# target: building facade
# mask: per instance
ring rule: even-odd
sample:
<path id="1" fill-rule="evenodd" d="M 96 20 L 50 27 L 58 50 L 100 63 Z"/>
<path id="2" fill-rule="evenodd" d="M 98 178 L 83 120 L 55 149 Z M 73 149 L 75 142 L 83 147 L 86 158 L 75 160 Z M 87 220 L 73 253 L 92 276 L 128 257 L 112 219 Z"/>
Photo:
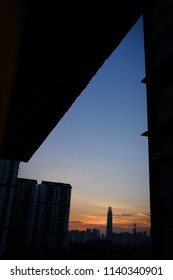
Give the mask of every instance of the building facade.
<path id="1" fill-rule="evenodd" d="M 68 228 L 70 208 L 71 192 L 72 188 L 70 184 L 42 181 L 38 188 L 38 197 L 37 202 L 35 206 L 35 212 L 36 212 L 34 224 L 34 235 L 33 233 L 32 243 L 36 248 L 57 249 L 66 247 L 67 241 Z"/>
<path id="2" fill-rule="evenodd" d="M 20 162 L 18 161 L 11 160 L 5 159 L 0 159 L 0 185 L 3 184 L 10 184 L 14 185 L 16 182 L 17 177 L 18 173 L 19 167 Z"/>
<path id="3" fill-rule="evenodd" d="M 146 6 L 143 16 L 144 20 L 144 32 L 146 71 L 146 78 L 142 81 L 146 83 L 147 99 L 148 131 L 142 134 L 148 137 L 149 155 L 150 198 L 151 216 L 151 235 L 153 255 L 154 258 L 173 258 L 173 187 L 173 80 L 172 76 L 173 60 L 173 0 L 150 0 Z"/>
<path id="4" fill-rule="evenodd" d="M 6 247 L 7 238 L 9 230 L 9 228 L 11 213 L 13 205 L 14 191 L 14 187 L 16 183 L 19 167 L 20 162 L 6 159 L 0 159 L 0 254 L 3 253 Z"/>
<path id="5" fill-rule="evenodd" d="M 32 233 L 33 222 L 34 216 L 33 217 L 34 211 L 34 206 L 36 202 L 36 196 L 35 198 L 37 183 L 37 180 L 19 178 L 18 177 L 17 182 L 15 187 L 13 187 L 14 191 L 13 201 L 12 205 L 8 234 L 7 243 L 8 245 L 10 250 L 15 251 L 22 251 L 28 248 L 29 244 L 30 237 Z"/>
<path id="6" fill-rule="evenodd" d="M 6 253 L 14 251 L 18 251 L 18 253 L 24 251 L 28 247 L 29 237 L 32 232 L 32 227 L 34 204 L 35 188 L 37 185 L 37 181 L 35 180 L 18 178 L 15 185 L 4 185 L 6 196 L 0 197 L 3 202 L 3 209 L 0 221 L 1 226 L 0 253 Z"/>
<path id="7" fill-rule="evenodd" d="M 3 185 L 1 188 L 0 203 L 0 254 L 16 254 L 21 255 L 29 253 L 38 253 L 52 250 L 56 253 L 58 249 L 66 248 L 67 240 L 71 193 L 71 185 L 62 183 L 43 181 L 39 186 L 36 180 L 28 179 L 18 178 L 15 185 Z"/>

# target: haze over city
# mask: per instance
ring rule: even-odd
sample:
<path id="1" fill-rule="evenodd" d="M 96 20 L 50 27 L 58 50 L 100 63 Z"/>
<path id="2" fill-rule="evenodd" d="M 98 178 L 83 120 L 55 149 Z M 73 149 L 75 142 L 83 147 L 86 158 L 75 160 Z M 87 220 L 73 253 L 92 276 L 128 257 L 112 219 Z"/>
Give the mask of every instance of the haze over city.
<path id="1" fill-rule="evenodd" d="M 19 177 L 35 179 L 39 182 L 43 180 L 68 183 L 72 185 L 72 192 L 70 213 L 69 230 L 75 229 L 82 230 L 95 227 L 105 234 L 107 209 L 111 205 L 113 212 L 113 231 L 117 232 L 126 231 L 132 231 L 133 223 L 137 223 L 137 230 L 150 230 L 150 219 L 148 161 L 148 139 L 140 135 L 147 130 L 146 87 L 141 81 L 145 76 L 144 48 L 142 22 L 142 16 L 114 52 L 99 70 L 56 127 L 50 134 L 28 163 L 21 163 Z"/>

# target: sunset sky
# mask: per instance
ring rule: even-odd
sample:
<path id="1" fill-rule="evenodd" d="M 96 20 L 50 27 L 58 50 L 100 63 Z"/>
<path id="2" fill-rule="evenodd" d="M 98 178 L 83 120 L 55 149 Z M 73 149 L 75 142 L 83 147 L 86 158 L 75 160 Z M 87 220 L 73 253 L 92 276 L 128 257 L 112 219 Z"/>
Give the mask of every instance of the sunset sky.
<path id="1" fill-rule="evenodd" d="M 148 153 L 148 139 L 140 135 L 147 130 L 146 95 L 146 86 L 140 82 L 145 76 L 144 48 L 142 22 L 142 17 L 137 23 L 127 35 L 118 47 L 106 61 L 68 111 L 28 163 L 21 163 L 19 177 L 35 179 L 39 182 L 45 180 L 72 184 L 72 191 L 69 230 L 74 229 L 84 230 L 88 228 L 99 228 L 103 234 L 105 231 L 107 210 L 110 205 L 113 211 L 114 232 L 132 231 L 134 221 L 137 225 L 137 231 L 149 230 L 150 224 L 149 196 Z"/>

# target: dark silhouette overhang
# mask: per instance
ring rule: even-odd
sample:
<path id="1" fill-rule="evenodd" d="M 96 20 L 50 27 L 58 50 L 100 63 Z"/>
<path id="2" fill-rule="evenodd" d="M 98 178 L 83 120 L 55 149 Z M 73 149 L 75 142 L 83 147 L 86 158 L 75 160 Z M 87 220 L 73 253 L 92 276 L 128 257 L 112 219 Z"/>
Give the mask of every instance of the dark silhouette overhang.
<path id="1" fill-rule="evenodd" d="M 1 153 L 1 158 L 13 159 L 27 162 L 47 137 L 52 130 L 58 123 L 76 99 L 82 92 L 106 60 L 120 43 L 142 14 L 143 6 L 143 1 L 135 0 L 98 2 L 99 4 L 95 6 L 87 1 L 80 1 L 76 3 L 73 1 L 62 1 L 43 1 L 34 0 L 32 1 L 27 1 L 25 8 L 22 13 L 22 19 L 20 39 L 20 43 L 17 52 L 17 62 L 15 68 L 8 106 L 8 115 L 5 123 Z"/>

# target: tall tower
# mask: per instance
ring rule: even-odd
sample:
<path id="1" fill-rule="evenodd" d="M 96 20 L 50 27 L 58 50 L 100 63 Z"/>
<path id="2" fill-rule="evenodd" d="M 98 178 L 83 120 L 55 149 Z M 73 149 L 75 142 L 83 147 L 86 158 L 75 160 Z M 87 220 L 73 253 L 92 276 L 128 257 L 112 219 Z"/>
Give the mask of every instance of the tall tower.
<path id="1" fill-rule="evenodd" d="M 107 225 L 106 234 L 106 238 L 111 241 L 112 241 L 112 207 L 108 207 L 107 218 Z"/>
<path id="2" fill-rule="evenodd" d="M 133 232 L 134 235 L 136 235 L 136 223 L 134 223 Z"/>
<path id="3" fill-rule="evenodd" d="M 133 245 L 137 245 L 137 238 L 136 227 L 136 223 L 134 223 L 133 232 Z"/>

